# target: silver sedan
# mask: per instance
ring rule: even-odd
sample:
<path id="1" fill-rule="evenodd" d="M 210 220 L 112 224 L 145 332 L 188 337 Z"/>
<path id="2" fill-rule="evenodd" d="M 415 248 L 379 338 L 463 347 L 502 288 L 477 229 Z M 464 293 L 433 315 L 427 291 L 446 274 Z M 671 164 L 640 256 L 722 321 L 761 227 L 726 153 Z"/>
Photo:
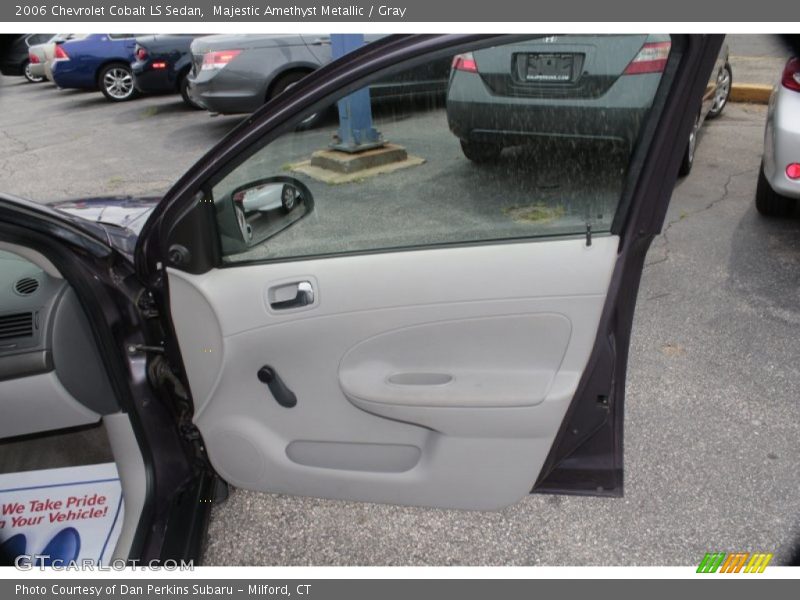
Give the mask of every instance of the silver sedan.
<path id="1" fill-rule="evenodd" d="M 772 216 L 785 216 L 791 213 L 800 197 L 800 57 L 789 58 L 782 74 L 781 80 L 775 87 L 770 97 L 765 132 L 763 159 L 759 175 L 756 196 L 756 207 L 761 214 Z"/>

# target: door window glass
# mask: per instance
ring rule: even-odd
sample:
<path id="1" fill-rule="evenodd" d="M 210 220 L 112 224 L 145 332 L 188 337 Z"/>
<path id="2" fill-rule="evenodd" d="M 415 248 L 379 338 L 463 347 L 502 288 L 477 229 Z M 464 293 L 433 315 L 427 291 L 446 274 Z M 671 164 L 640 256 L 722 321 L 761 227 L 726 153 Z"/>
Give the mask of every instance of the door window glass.
<path id="1" fill-rule="evenodd" d="M 564 236 L 608 233 L 623 191 L 633 156 L 660 84 L 670 50 L 669 36 L 627 35 L 570 35 L 533 38 L 443 57 L 374 80 L 327 111 L 298 116 L 297 128 L 257 150 L 211 188 L 225 262 L 279 259 L 508 240 L 547 239 Z M 366 112 L 371 112 L 374 131 L 364 128 Z M 352 127 L 338 128 L 348 117 Z"/>

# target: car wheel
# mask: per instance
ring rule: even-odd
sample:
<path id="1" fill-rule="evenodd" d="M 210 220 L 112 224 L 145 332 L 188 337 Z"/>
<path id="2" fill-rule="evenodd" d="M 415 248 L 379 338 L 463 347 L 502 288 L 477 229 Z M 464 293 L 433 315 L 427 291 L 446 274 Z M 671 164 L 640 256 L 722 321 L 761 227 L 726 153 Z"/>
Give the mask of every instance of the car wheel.
<path id="1" fill-rule="evenodd" d="M 203 108 L 193 100 L 189 94 L 189 84 L 187 76 L 188 74 L 186 73 L 181 76 L 179 83 L 179 91 L 183 100 L 184 104 L 188 107 L 197 110 L 199 110 Z"/>
<path id="2" fill-rule="evenodd" d="M 706 118 L 713 119 L 720 115 L 727 104 L 729 99 L 732 87 L 732 71 L 730 66 L 727 62 L 719 75 L 717 81 L 717 86 L 712 107 L 708 113 Z"/>
<path id="3" fill-rule="evenodd" d="M 30 66 L 30 62 L 26 60 L 23 66 L 23 74 L 26 80 L 31 83 L 39 83 L 44 81 L 46 77 L 40 76 L 35 76 L 31 73 Z"/>
<path id="4" fill-rule="evenodd" d="M 297 194 L 295 188 L 292 186 L 284 186 L 284 192 L 282 193 L 281 202 L 283 210 L 287 213 L 289 213 L 294 210 L 297 204 Z"/>
<path id="5" fill-rule="evenodd" d="M 685 177 L 691 172 L 693 165 L 695 156 L 698 134 L 700 127 L 700 114 L 698 113 L 692 128 L 687 145 L 679 170 L 679 177 Z"/>
<path id="6" fill-rule="evenodd" d="M 276 80 L 271 89 L 270 94 L 267 100 L 273 99 L 296 84 L 308 74 L 307 72 L 290 72 Z M 324 112 L 320 111 L 309 116 L 297 125 L 296 129 L 301 131 L 311 129 L 318 125 L 322 120 L 324 116 Z"/>
<path id="7" fill-rule="evenodd" d="M 243 240 L 248 246 L 251 242 L 253 237 L 252 228 L 248 222 L 247 222 L 245 213 L 242 207 L 237 204 L 234 204 L 234 209 L 238 226 Z"/>
<path id="8" fill-rule="evenodd" d="M 478 164 L 495 162 L 499 157 L 502 150 L 502 146 L 491 143 L 480 143 L 461 140 L 461 147 L 464 154 L 469 160 Z"/>
<path id="9" fill-rule="evenodd" d="M 759 213 L 766 216 L 777 217 L 784 217 L 789 215 L 794 211 L 795 201 L 777 193 L 772 189 L 763 171 L 763 161 L 759 170 L 756 193 L 756 207 Z"/>
<path id="10" fill-rule="evenodd" d="M 130 100 L 136 96 L 136 92 L 133 80 L 133 75 L 129 66 L 122 63 L 115 63 L 105 66 L 101 71 L 98 78 L 98 83 L 101 91 L 108 100 L 115 102 L 120 102 Z"/>

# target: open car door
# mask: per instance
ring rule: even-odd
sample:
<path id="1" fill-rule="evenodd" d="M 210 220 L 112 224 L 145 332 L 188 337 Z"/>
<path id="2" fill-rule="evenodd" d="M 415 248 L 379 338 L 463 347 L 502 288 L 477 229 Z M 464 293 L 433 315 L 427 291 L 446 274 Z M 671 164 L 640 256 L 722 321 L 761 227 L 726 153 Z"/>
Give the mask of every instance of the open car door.
<path id="1" fill-rule="evenodd" d="M 137 248 L 137 271 L 155 295 L 173 338 L 167 341 L 167 355 L 189 384 L 194 422 L 215 471 L 234 486 L 263 491 L 365 501 L 489 510 L 513 503 L 531 491 L 611 495 L 622 494 L 623 411 L 627 357 L 634 306 L 646 251 L 661 227 L 688 137 L 723 36 L 532 36 L 392 36 L 366 46 L 314 73 L 245 121 L 174 186 L 143 229 Z M 414 82 L 414 74 L 444 60 L 453 62 L 447 89 L 371 103 L 375 128 L 388 144 L 361 154 L 329 151 L 336 120 L 306 132 L 297 124 L 340 101 L 340 113 L 357 110 L 367 90 L 385 80 Z M 374 140 L 370 132 L 358 130 L 354 137 Z"/>

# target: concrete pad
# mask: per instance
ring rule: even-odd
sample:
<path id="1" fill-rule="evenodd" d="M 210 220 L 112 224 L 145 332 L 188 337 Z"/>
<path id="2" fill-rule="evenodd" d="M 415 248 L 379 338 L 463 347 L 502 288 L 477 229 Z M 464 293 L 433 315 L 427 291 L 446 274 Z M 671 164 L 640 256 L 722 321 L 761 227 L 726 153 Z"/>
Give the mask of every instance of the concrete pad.
<path id="1" fill-rule="evenodd" d="M 737 102 L 761 104 L 767 104 L 772 91 L 772 86 L 761 84 L 749 84 L 744 83 L 740 84 L 734 84 L 731 89 L 730 102 Z"/>
<path id="2" fill-rule="evenodd" d="M 408 156 L 406 149 L 396 144 L 386 144 L 381 147 L 357 153 L 352 153 L 336 150 L 322 150 L 314 152 L 310 162 L 311 166 L 344 174 L 353 173 L 407 160 Z"/>
<path id="3" fill-rule="evenodd" d="M 319 181 L 333 185 L 357 182 L 373 177 L 424 164 L 426 160 L 420 157 L 408 155 L 405 160 L 390 163 L 347 173 L 339 172 L 312 165 L 314 159 L 293 164 L 288 167 L 290 171 L 301 173 Z"/>

